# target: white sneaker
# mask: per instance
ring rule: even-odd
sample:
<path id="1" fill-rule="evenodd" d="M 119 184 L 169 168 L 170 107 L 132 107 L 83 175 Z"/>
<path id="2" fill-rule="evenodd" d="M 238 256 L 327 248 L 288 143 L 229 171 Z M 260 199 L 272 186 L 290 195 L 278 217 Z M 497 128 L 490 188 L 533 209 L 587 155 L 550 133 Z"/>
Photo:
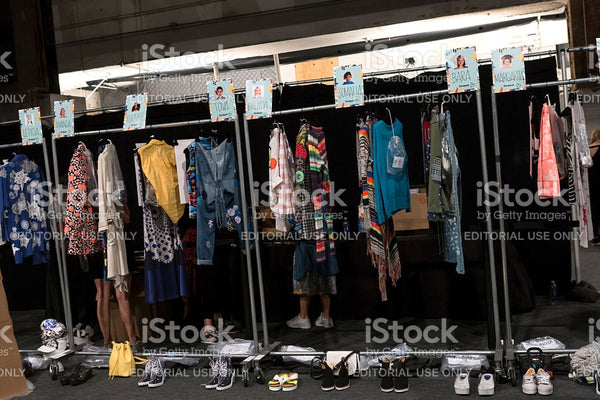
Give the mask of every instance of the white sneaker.
<path id="1" fill-rule="evenodd" d="M 523 376 L 522 383 L 522 392 L 529 395 L 537 393 L 538 387 L 536 381 L 536 374 L 534 368 L 529 368 Z"/>
<path id="2" fill-rule="evenodd" d="M 551 395 L 553 392 L 553 385 L 550 381 L 550 376 L 547 372 L 540 368 L 536 375 L 537 386 L 537 390 L 538 394 L 543 395 Z"/>
<path id="3" fill-rule="evenodd" d="M 458 395 L 469 395 L 470 391 L 469 374 L 465 372 L 461 372 L 456 378 L 454 385 L 455 393 Z"/>
<path id="4" fill-rule="evenodd" d="M 323 315 L 319 315 L 315 322 L 315 326 L 326 328 L 333 328 L 334 326 L 334 324 L 332 318 L 328 318 L 326 319 L 321 316 Z"/>
<path id="5" fill-rule="evenodd" d="M 481 396 L 489 396 L 494 394 L 494 386 L 495 388 L 494 382 L 493 375 L 489 373 L 486 373 L 481 376 L 480 382 L 478 386 L 478 394 Z"/>
<path id="6" fill-rule="evenodd" d="M 296 329 L 310 329 L 312 325 L 311 324 L 310 319 L 306 318 L 307 319 L 301 318 L 299 315 L 287 321 L 286 324 L 288 327 Z"/>

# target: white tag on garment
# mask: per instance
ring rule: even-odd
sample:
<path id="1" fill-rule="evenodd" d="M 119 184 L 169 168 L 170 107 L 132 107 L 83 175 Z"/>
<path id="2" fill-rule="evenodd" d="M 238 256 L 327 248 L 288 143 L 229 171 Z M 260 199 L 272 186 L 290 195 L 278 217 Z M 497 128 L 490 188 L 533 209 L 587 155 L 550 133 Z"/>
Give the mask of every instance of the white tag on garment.
<path id="1" fill-rule="evenodd" d="M 405 157 L 394 157 L 392 167 L 400 169 L 403 168 Z"/>

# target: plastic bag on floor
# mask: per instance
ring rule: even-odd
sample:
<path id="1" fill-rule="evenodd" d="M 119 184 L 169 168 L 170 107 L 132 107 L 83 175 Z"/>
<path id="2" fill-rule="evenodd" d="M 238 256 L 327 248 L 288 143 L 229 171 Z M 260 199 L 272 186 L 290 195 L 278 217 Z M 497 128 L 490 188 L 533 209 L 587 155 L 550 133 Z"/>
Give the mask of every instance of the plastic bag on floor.
<path id="1" fill-rule="evenodd" d="M 208 346 L 207 352 L 217 355 L 222 353 L 227 354 L 237 355 L 254 354 L 254 346 L 253 341 L 249 340 L 237 339 L 232 340 L 234 341 L 229 341 L 216 344 Z"/>
<path id="2" fill-rule="evenodd" d="M 440 369 L 443 371 L 463 371 L 478 370 L 482 368 L 486 369 L 490 367 L 489 361 L 486 356 L 482 355 L 458 355 L 447 355 L 443 357 L 442 362 Z"/>
<path id="3" fill-rule="evenodd" d="M 600 338 L 596 338 L 596 340 L 576 351 L 570 362 L 572 371 L 568 376 L 573 379 L 580 377 L 592 377 L 600 364 L 600 344 L 597 340 Z"/>
<path id="4" fill-rule="evenodd" d="M 109 368 L 109 360 L 112 349 L 107 347 L 101 347 L 88 344 L 82 348 L 82 352 L 88 352 L 105 354 L 107 355 L 94 355 L 86 356 L 82 363 L 83 366 L 89 368 Z"/>
<path id="5" fill-rule="evenodd" d="M 23 362 L 28 361 L 30 364 L 33 370 L 40 370 L 47 369 L 52 361 L 50 359 L 38 354 L 31 354 L 26 356 L 22 359 Z"/>
<path id="6" fill-rule="evenodd" d="M 517 350 L 527 350 L 530 348 L 539 348 L 543 350 L 560 350 L 566 348 L 565 344 L 558 340 L 552 337 L 548 336 L 544 336 L 528 340 L 522 342 L 517 346 Z"/>
<path id="7" fill-rule="evenodd" d="M 412 351 L 412 348 L 405 343 L 401 343 L 392 349 L 385 349 L 375 354 L 369 355 L 361 355 L 360 360 L 360 367 L 362 372 L 372 367 L 376 368 L 381 366 L 380 359 L 388 358 L 389 359 L 393 359 L 398 357 L 405 356 L 407 352 Z"/>
<path id="8" fill-rule="evenodd" d="M 311 366 L 312 359 L 317 356 L 316 354 L 313 356 L 283 356 L 282 359 L 284 363 L 295 362 Z M 292 345 L 285 345 L 280 347 L 280 351 L 299 352 L 315 352 L 316 350 L 310 347 L 303 347 Z"/>

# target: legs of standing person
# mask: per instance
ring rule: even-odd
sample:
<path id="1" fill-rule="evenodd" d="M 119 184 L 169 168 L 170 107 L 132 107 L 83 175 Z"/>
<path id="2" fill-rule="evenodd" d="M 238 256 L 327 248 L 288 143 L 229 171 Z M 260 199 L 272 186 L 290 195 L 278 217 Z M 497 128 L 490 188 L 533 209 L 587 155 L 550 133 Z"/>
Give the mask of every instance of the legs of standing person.
<path id="1" fill-rule="evenodd" d="M 96 297 L 97 305 L 97 313 L 98 321 L 104 340 L 104 345 L 109 345 L 111 341 L 110 334 L 110 325 L 109 306 L 110 288 L 111 282 L 105 282 L 101 279 L 93 279 L 96 286 L 97 293 Z"/>
<path id="2" fill-rule="evenodd" d="M 115 290 L 115 296 L 117 300 L 119 308 L 120 315 L 125 327 L 130 343 L 133 343 L 137 341 L 133 325 L 130 306 L 129 299 L 129 293 L 121 290 Z M 128 287 L 130 287 L 131 276 L 129 275 L 127 279 L 128 281 Z"/>
<path id="3" fill-rule="evenodd" d="M 300 295 L 299 297 L 300 309 L 300 315 L 299 313 L 300 318 L 304 319 L 308 319 L 309 317 L 309 308 L 311 300 L 311 296 L 307 295 Z"/>
<path id="4" fill-rule="evenodd" d="M 329 294 L 325 293 L 321 293 L 323 294 L 320 294 L 320 299 L 322 310 L 321 314 L 322 318 L 327 319 L 329 319 L 330 309 L 330 298 Z"/>

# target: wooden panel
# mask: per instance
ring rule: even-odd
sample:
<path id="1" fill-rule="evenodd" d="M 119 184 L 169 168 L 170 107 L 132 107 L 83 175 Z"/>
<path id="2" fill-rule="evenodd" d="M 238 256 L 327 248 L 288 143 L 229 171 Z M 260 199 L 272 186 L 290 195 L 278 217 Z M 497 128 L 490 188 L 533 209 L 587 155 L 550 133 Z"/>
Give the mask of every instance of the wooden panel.
<path id="1" fill-rule="evenodd" d="M 333 77 L 333 68 L 339 66 L 337 56 L 332 58 L 328 58 L 309 61 L 295 64 L 295 75 L 297 81 L 303 80 L 325 78 L 329 78 Z M 323 82 L 327 84 L 333 85 L 333 81 Z"/>

